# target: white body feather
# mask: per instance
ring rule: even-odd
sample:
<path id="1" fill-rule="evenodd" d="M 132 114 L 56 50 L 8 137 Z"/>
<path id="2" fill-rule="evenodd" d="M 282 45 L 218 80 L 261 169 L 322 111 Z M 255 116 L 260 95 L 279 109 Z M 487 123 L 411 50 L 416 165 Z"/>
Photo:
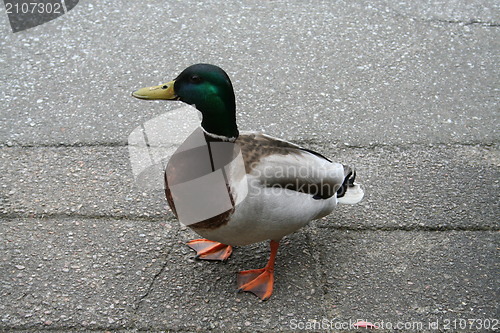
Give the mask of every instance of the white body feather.
<path id="1" fill-rule="evenodd" d="M 305 150 L 297 154 L 281 155 L 272 155 L 262 158 L 249 174 L 245 174 L 244 168 L 236 164 L 227 169 L 232 193 L 235 194 L 237 204 L 229 222 L 215 229 L 209 229 L 195 230 L 203 237 L 229 245 L 245 245 L 271 239 L 276 241 L 306 225 L 310 221 L 328 215 L 335 207 L 337 203 L 336 194 L 326 199 L 313 198 L 313 195 L 285 188 L 286 184 L 298 179 L 302 182 L 317 183 L 326 180 L 329 184 L 333 184 L 335 193 L 344 180 L 344 168 L 342 164 L 330 162 Z M 237 197 L 244 185 L 248 186 L 248 191 L 243 199 Z M 276 184 L 280 186 L 268 187 Z"/>

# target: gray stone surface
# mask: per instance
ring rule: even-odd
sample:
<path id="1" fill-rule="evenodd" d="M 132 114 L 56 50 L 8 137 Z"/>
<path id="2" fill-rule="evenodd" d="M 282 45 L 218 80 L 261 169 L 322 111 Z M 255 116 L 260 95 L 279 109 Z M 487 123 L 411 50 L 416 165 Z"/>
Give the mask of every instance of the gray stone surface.
<path id="1" fill-rule="evenodd" d="M 147 104 L 129 99 L 131 90 L 174 78 L 183 69 L 192 63 L 205 62 L 217 64 L 226 69 L 233 79 L 237 95 L 239 121 L 243 128 L 256 128 L 291 139 L 314 138 L 324 141 L 348 142 L 354 145 L 420 143 L 491 143 L 497 141 L 498 81 L 499 46 L 498 27 L 500 20 L 499 5 L 493 1 L 434 2 L 431 6 L 391 1 L 314 1 L 305 6 L 301 1 L 213 3 L 151 1 L 147 3 L 107 1 L 83 2 L 61 18 L 30 30 L 15 34 L 9 31 L 6 15 L 0 17 L 2 35 L 1 98 L 8 111 L 1 116 L 5 126 L 0 134 L 0 142 L 22 144 L 124 143 L 129 132 L 138 124 L 167 109 L 179 107 L 174 103 Z"/>
<path id="2" fill-rule="evenodd" d="M 80 218 L 64 219 L 14 219 L 3 222 L 1 239 L 2 299 L 2 329 L 107 329 L 170 330 L 244 329 L 253 331 L 287 329 L 315 321 L 335 325 L 357 319 L 389 323 L 414 322 L 426 325 L 437 320 L 464 318 L 494 318 L 497 310 L 498 265 L 497 258 L 498 236 L 496 232 L 480 231 L 362 231 L 342 230 L 317 222 L 283 241 L 276 268 L 276 290 L 271 300 L 263 302 L 248 294 L 235 294 L 236 271 L 263 266 L 269 251 L 264 243 L 236 249 L 228 263 L 199 262 L 192 259 L 193 254 L 181 243 L 194 235 L 175 224 L 145 221 Z"/>
<path id="3" fill-rule="evenodd" d="M 484 318 L 498 316 L 498 262 L 495 258 L 498 254 L 498 236 L 496 232 L 408 232 L 402 231 L 386 232 L 380 231 L 360 233 L 346 232 L 335 233 L 332 240 L 319 237 L 320 262 L 325 269 L 324 277 L 325 303 L 330 305 L 326 311 L 328 318 L 336 318 L 340 321 L 347 321 L 351 318 L 377 318 L 378 323 L 384 320 L 390 323 L 405 322 L 403 323 L 420 322 L 426 327 L 428 323 L 438 320 L 443 324 L 445 319 L 472 318 Z"/>
<path id="4" fill-rule="evenodd" d="M 489 147 L 447 145 L 422 149 L 418 147 L 396 147 L 354 148 L 336 147 L 329 144 L 304 143 L 337 161 L 356 166 L 359 175 L 358 180 L 365 186 L 366 198 L 355 207 L 341 207 L 338 211 L 338 218 L 327 218 L 338 227 L 354 229 L 457 229 L 492 230 L 500 227 L 497 217 L 499 210 L 498 192 L 500 155 L 496 149 Z M 109 147 L 93 146 L 73 148 L 56 147 L 4 148 L 1 153 L 2 159 L 9 162 L 0 166 L 0 172 L 4 177 L 0 207 L 0 211 L 6 216 L 42 217 L 59 216 L 72 216 L 154 219 L 156 221 L 172 217 L 162 191 L 144 188 L 134 182 L 126 147 Z M 343 220 L 343 214 L 352 214 L 352 208 L 355 212 L 353 219 Z"/>
<path id="5" fill-rule="evenodd" d="M 82 330 L 95 331 L 285 331 L 310 327 L 317 331 L 344 331 L 344 324 L 361 319 L 377 323 L 382 331 L 393 332 L 397 323 L 417 325 L 406 331 L 459 331 L 481 331 L 478 320 L 498 324 L 499 175 L 500 159 L 498 148 L 500 7 L 496 1 L 309 1 L 237 1 L 128 2 L 106 1 L 82 1 L 66 15 L 36 28 L 12 34 L 3 7 L 0 12 L 0 331 Z M 227 263 L 198 262 L 184 243 L 196 235 L 176 222 L 159 191 L 147 190 L 134 183 L 128 155 L 127 138 L 134 128 L 166 111 L 181 107 L 180 103 L 145 102 L 130 98 L 131 90 L 174 78 L 185 66 L 202 61 L 219 65 L 232 77 L 237 96 L 238 118 L 241 129 L 261 130 L 317 150 L 341 162 L 356 166 L 367 196 L 359 206 L 342 206 L 333 214 L 284 239 L 277 258 L 275 293 L 264 303 L 250 294 L 236 294 L 236 272 L 264 266 L 269 250 L 266 243 L 237 248 Z"/>

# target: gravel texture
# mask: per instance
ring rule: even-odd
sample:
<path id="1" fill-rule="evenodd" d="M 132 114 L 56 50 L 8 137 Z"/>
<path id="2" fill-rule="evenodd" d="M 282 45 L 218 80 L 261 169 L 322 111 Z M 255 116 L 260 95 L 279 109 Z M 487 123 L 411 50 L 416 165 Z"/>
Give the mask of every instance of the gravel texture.
<path id="1" fill-rule="evenodd" d="M 500 153 L 498 149 L 500 6 L 494 0 L 418 1 L 234 1 L 103 1 L 83 1 L 62 17 L 26 31 L 12 33 L 3 6 L 0 12 L 0 331 L 251 331 L 350 331 L 358 318 L 377 324 L 380 332 L 419 331 L 484 331 L 486 323 L 499 329 L 499 189 Z M 224 67 L 234 82 L 240 129 L 260 130 L 322 152 L 334 160 L 355 166 L 366 193 L 365 200 L 356 206 L 341 206 L 332 214 L 283 239 L 277 260 L 275 293 L 264 303 L 249 293 L 236 294 L 236 271 L 263 267 L 270 250 L 265 242 L 237 248 L 227 263 L 199 262 L 183 243 L 197 236 L 174 220 L 161 191 L 143 188 L 134 182 L 127 144 L 128 135 L 144 122 L 183 105 L 179 102 L 144 102 L 129 96 L 134 89 L 172 80 L 186 66 L 203 61 Z"/>

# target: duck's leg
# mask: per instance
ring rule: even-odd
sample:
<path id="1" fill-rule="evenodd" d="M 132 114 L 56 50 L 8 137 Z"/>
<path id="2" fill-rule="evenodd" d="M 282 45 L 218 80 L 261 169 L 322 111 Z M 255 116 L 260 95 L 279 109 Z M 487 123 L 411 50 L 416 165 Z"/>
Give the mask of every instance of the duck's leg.
<path id="1" fill-rule="evenodd" d="M 270 244 L 271 252 L 267 265 L 264 268 L 244 271 L 239 272 L 237 278 L 238 292 L 244 291 L 251 292 L 263 300 L 268 300 L 273 291 L 274 277 L 274 265 L 279 245 L 278 241 L 271 240 Z"/>
<path id="2" fill-rule="evenodd" d="M 211 260 L 215 260 L 224 261 L 228 259 L 232 252 L 232 246 L 213 241 L 206 239 L 196 239 L 187 243 L 188 246 L 197 252 L 195 259 Z"/>

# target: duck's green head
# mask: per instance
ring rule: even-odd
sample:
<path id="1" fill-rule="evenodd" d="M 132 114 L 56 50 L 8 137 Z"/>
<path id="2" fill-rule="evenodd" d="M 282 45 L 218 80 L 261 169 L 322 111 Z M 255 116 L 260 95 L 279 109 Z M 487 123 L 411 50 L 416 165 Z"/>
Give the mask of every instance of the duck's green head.
<path id="1" fill-rule="evenodd" d="M 220 68 L 216 66 L 208 64 L 196 64 L 187 68 L 178 75 L 176 79 L 162 85 L 144 88 L 138 90 L 132 93 L 133 97 L 152 100 L 158 99 L 169 100 L 179 100 L 194 106 L 201 112 L 203 117 L 201 125 L 206 132 L 225 138 L 235 138 L 239 135 L 236 123 L 235 100 L 233 88 L 230 80 L 227 74 Z"/>

